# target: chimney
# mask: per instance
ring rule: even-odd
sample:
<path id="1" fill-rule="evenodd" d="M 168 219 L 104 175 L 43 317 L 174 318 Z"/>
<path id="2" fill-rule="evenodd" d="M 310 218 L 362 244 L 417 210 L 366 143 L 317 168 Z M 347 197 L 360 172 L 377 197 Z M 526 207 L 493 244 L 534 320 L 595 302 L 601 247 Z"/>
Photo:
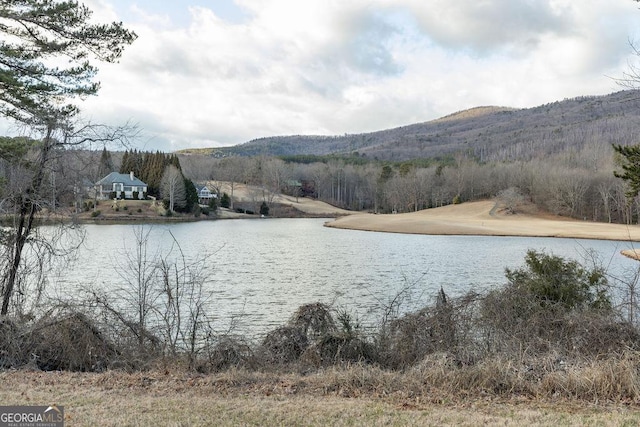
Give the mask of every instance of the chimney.
<path id="1" fill-rule="evenodd" d="M 133 181 L 134 179 L 134 172 L 132 171 L 130 171 L 130 180 Z"/>

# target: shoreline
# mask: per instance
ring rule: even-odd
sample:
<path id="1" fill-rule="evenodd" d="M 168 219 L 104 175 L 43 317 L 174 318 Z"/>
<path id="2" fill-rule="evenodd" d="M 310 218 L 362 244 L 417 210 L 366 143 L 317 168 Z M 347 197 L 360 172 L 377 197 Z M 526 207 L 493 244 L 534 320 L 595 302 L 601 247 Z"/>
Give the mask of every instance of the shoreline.
<path id="1" fill-rule="evenodd" d="M 438 235 L 452 235 L 514 237 L 545 237 L 640 242 L 640 225 L 614 224 L 582 221 L 544 213 L 532 212 L 509 214 L 499 209 L 495 201 L 489 200 L 467 202 L 460 204 L 427 209 L 415 212 L 396 214 L 377 214 L 346 211 L 321 202 L 302 199 L 298 202 L 290 200 L 280 201 L 280 205 L 291 210 L 267 218 L 326 218 L 325 227 L 340 229 L 407 234 Z M 219 210 L 216 215 L 208 216 L 176 215 L 172 216 L 150 215 L 148 211 L 140 213 L 129 212 L 125 213 L 106 212 L 95 218 L 85 213 L 77 215 L 57 215 L 39 219 L 44 223 L 66 222 L 83 224 L 172 223 L 221 220 L 226 219 L 263 219 L 258 215 L 238 213 L 230 210 Z M 640 248 L 636 253 L 633 249 L 624 254 L 635 259 L 640 259 Z"/>
<path id="2" fill-rule="evenodd" d="M 325 227 L 366 231 L 431 235 L 464 235 L 514 237 L 550 237 L 640 242 L 640 226 L 634 225 L 600 223 L 575 220 L 557 216 L 541 214 L 506 214 L 497 210 L 495 201 L 478 201 L 423 210 L 416 212 L 397 214 L 365 214 L 359 213 L 341 217 L 325 223 Z"/>

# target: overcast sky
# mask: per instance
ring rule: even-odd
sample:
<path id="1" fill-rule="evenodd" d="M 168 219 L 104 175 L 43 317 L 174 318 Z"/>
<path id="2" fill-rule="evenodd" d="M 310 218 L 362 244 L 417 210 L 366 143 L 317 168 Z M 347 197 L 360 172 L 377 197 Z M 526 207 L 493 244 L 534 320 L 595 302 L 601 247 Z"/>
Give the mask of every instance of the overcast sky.
<path id="1" fill-rule="evenodd" d="M 296 134 L 337 134 L 366 132 L 431 120 L 464 109 L 485 105 L 531 107 L 574 96 L 607 94 L 623 89 L 611 78 L 620 77 L 634 58 L 630 44 L 640 33 L 640 4 L 632 0 L 183 0 L 84 0 L 99 21 L 121 21 L 140 36 L 126 51 L 119 64 L 99 64 L 100 93 L 82 103 L 83 114 L 94 122 L 117 124 L 130 120 L 139 124 L 144 133 L 138 142 L 141 149 L 171 151 L 183 148 L 233 145 L 264 136 Z"/>

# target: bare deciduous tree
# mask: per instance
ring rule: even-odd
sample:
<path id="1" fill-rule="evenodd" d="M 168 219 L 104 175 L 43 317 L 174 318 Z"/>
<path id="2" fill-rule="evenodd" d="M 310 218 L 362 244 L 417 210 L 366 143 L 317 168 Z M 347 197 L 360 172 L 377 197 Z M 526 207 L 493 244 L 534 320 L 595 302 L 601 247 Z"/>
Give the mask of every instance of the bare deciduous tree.
<path id="1" fill-rule="evenodd" d="M 5 214 L 10 216 L 14 221 L 11 229 L 6 231 L 4 244 L 8 246 L 5 259 L 0 261 L 5 264 L 6 272 L 2 281 L 2 304 L 0 315 L 6 315 L 9 311 L 10 302 L 16 287 L 25 247 L 33 241 L 32 236 L 37 226 L 37 216 L 43 214 L 45 210 L 52 211 L 55 203 L 55 197 L 51 197 L 52 178 L 55 174 L 60 177 L 64 176 L 67 161 L 59 161 L 60 157 L 67 155 L 70 150 L 89 147 L 93 144 L 101 144 L 117 141 L 126 142 L 132 135 L 133 128 L 126 126 L 117 128 L 88 124 L 78 124 L 74 127 L 70 122 L 48 122 L 40 129 L 42 138 L 38 140 L 24 140 L 13 146 L 11 139 L 0 141 L 1 160 L 7 166 L 3 171 L 10 174 L 2 177 L 8 182 L 0 206 Z"/>
<path id="2" fill-rule="evenodd" d="M 211 253 L 201 252 L 194 260 L 188 260 L 176 238 L 170 232 L 173 243 L 172 249 L 166 252 L 156 263 L 158 267 L 158 279 L 161 295 L 160 302 L 155 308 L 164 327 L 164 338 L 169 351 L 175 356 L 178 351 L 184 351 L 188 355 L 190 367 L 194 364 L 200 348 L 205 343 L 205 336 L 209 331 L 209 316 L 207 305 L 211 292 L 205 289 L 206 267 L 210 265 Z"/>
<path id="3" fill-rule="evenodd" d="M 499 202 L 508 213 L 512 214 L 517 213 L 519 207 L 525 200 L 525 198 L 519 189 L 515 187 L 511 187 L 500 192 L 497 197 Z"/>
<path id="4" fill-rule="evenodd" d="M 246 158 L 232 157 L 223 159 L 219 164 L 214 176 L 215 179 L 229 182 L 231 187 L 230 202 L 229 208 L 233 210 L 234 208 L 234 194 L 235 184 L 239 182 L 244 182 L 249 169 L 249 165 L 250 159 Z"/>
<path id="5" fill-rule="evenodd" d="M 165 169 L 161 182 L 161 196 L 169 202 L 169 211 L 173 212 L 176 207 L 184 207 L 186 204 L 186 191 L 184 183 L 184 177 L 178 168 L 172 165 L 168 165 Z"/>

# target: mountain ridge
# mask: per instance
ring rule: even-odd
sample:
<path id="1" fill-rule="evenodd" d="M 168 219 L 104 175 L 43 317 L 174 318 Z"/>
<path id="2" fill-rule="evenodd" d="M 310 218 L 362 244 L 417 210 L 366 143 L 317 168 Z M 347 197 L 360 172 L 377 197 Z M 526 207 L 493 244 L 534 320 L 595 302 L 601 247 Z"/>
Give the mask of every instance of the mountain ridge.
<path id="1" fill-rule="evenodd" d="M 320 156 L 333 155 L 358 156 L 379 160 L 402 161 L 418 158 L 431 158 L 451 156 L 461 152 L 472 155 L 482 161 L 528 160 L 586 144 L 630 144 L 640 131 L 640 90 L 625 90 L 601 96 L 583 96 L 550 103 L 530 108 L 518 108 L 491 106 L 481 106 L 460 111 L 432 120 L 373 132 L 335 136 L 311 135 L 293 135 L 258 138 L 235 146 L 210 149 L 209 154 L 215 157 L 264 155 L 271 156 Z"/>

